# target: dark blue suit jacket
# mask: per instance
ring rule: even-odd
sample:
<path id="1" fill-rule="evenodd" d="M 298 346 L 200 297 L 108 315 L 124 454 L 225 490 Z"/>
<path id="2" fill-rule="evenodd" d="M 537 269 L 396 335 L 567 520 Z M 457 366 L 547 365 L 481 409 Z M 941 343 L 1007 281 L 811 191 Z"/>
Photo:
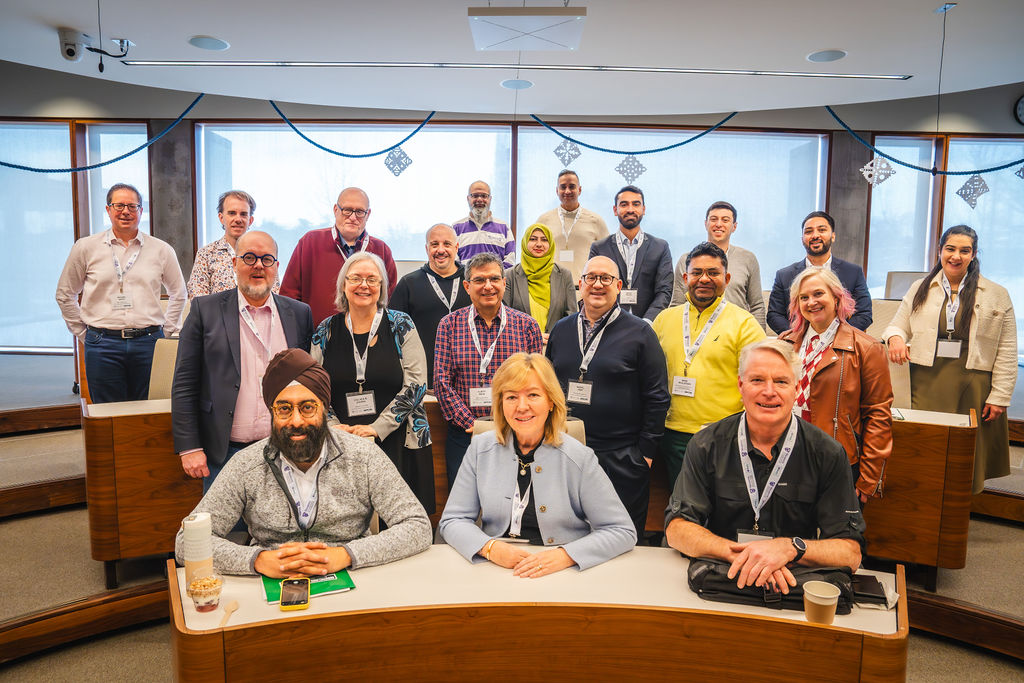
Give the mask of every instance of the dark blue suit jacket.
<path id="1" fill-rule="evenodd" d="M 872 324 L 872 302 L 862 268 L 855 264 L 832 257 L 831 268 L 855 301 L 855 310 L 848 321 L 851 326 L 864 331 Z M 790 327 L 788 315 L 790 300 L 789 294 L 791 286 L 797 275 L 806 268 L 805 258 L 777 271 L 769 301 L 767 315 L 767 323 L 778 335 Z"/>
<path id="2" fill-rule="evenodd" d="M 638 251 L 634 272 L 633 288 L 637 290 L 637 305 L 622 305 L 623 310 L 651 321 L 670 304 L 674 281 L 672 262 L 668 242 L 644 232 L 644 240 Z M 616 236 L 614 233 L 608 237 L 590 245 L 589 258 L 600 255 L 610 258 L 617 264 L 624 289 L 626 285 L 627 267 L 614 240 Z"/>
<path id="3" fill-rule="evenodd" d="M 234 410 L 240 385 L 240 329 L 237 288 L 194 299 L 180 335 L 172 388 L 172 427 L 175 453 L 202 447 L 209 462 L 222 465 L 226 457 Z M 308 352 L 313 331 L 312 316 L 309 305 L 280 295 L 273 295 L 289 348 L 300 348 Z"/>

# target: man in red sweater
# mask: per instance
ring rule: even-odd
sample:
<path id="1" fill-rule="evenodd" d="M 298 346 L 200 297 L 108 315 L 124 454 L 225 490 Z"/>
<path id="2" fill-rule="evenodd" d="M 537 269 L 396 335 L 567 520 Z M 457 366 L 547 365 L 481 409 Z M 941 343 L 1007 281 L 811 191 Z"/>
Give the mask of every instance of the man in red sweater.
<path id="1" fill-rule="evenodd" d="M 390 249 L 384 241 L 368 235 L 365 226 L 370 214 L 368 195 L 361 188 L 349 187 L 341 192 L 334 207 L 335 225 L 329 228 L 310 230 L 298 242 L 289 260 L 281 287 L 281 294 L 305 303 L 311 307 L 314 325 L 337 312 L 335 305 L 337 275 L 346 259 L 358 251 L 367 251 L 378 255 L 385 264 L 388 282 L 388 296 L 393 292 L 397 282 L 397 271 Z"/>

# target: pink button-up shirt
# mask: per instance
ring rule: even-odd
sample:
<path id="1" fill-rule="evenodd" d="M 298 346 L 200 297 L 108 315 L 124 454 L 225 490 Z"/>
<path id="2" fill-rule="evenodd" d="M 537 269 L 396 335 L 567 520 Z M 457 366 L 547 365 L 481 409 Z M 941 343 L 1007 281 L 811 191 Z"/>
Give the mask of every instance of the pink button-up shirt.
<path id="1" fill-rule="evenodd" d="M 234 411 L 230 440 L 245 443 L 259 440 L 269 436 L 271 428 L 271 416 L 264 402 L 262 394 L 262 380 L 270 359 L 288 347 L 280 317 L 272 294 L 262 306 L 257 308 L 250 305 L 239 291 L 240 360 L 241 381 Z M 253 332 L 242 312 L 246 310 L 259 333 L 259 337 Z"/>

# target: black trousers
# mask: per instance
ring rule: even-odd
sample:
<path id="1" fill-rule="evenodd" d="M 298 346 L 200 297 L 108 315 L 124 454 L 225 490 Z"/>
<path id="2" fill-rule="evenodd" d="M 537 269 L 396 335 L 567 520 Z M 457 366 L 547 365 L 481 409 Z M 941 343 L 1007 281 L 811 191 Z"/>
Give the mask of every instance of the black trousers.
<path id="1" fill-rule="evenodd" d="M 615 490 L 633 522 L 636 529 L 638 542 L 643 539 L 650 497 L 650 469 L 636 445 L 610 450 L 595 450 L 599 462 L 611 481 Z"/>

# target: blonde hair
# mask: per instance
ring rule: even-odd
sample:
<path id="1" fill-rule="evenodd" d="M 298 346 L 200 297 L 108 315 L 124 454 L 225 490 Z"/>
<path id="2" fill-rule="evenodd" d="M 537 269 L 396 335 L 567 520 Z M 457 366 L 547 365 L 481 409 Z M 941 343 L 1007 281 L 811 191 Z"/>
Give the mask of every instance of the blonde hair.
<path id="1" fill-rule="evenodd" d="M 561 445 L 562 441 L 561 435 L 565 431 L 567 414 L 565 398 L 550 361 L 540 353 L 515 353 L 507 358 L 497 370 L 492 381 L 492 416 L 496 426 L 496 435 L 499 443 L 505 445 L 508 432 L 512 429 L 505 417 L 502 405 L 502 396 L 507 391 L 518 391 L 530 381 L 530 374 L 535 373 L 553 406 L 545 422 L 543 442 L 555 446 Z"/>

